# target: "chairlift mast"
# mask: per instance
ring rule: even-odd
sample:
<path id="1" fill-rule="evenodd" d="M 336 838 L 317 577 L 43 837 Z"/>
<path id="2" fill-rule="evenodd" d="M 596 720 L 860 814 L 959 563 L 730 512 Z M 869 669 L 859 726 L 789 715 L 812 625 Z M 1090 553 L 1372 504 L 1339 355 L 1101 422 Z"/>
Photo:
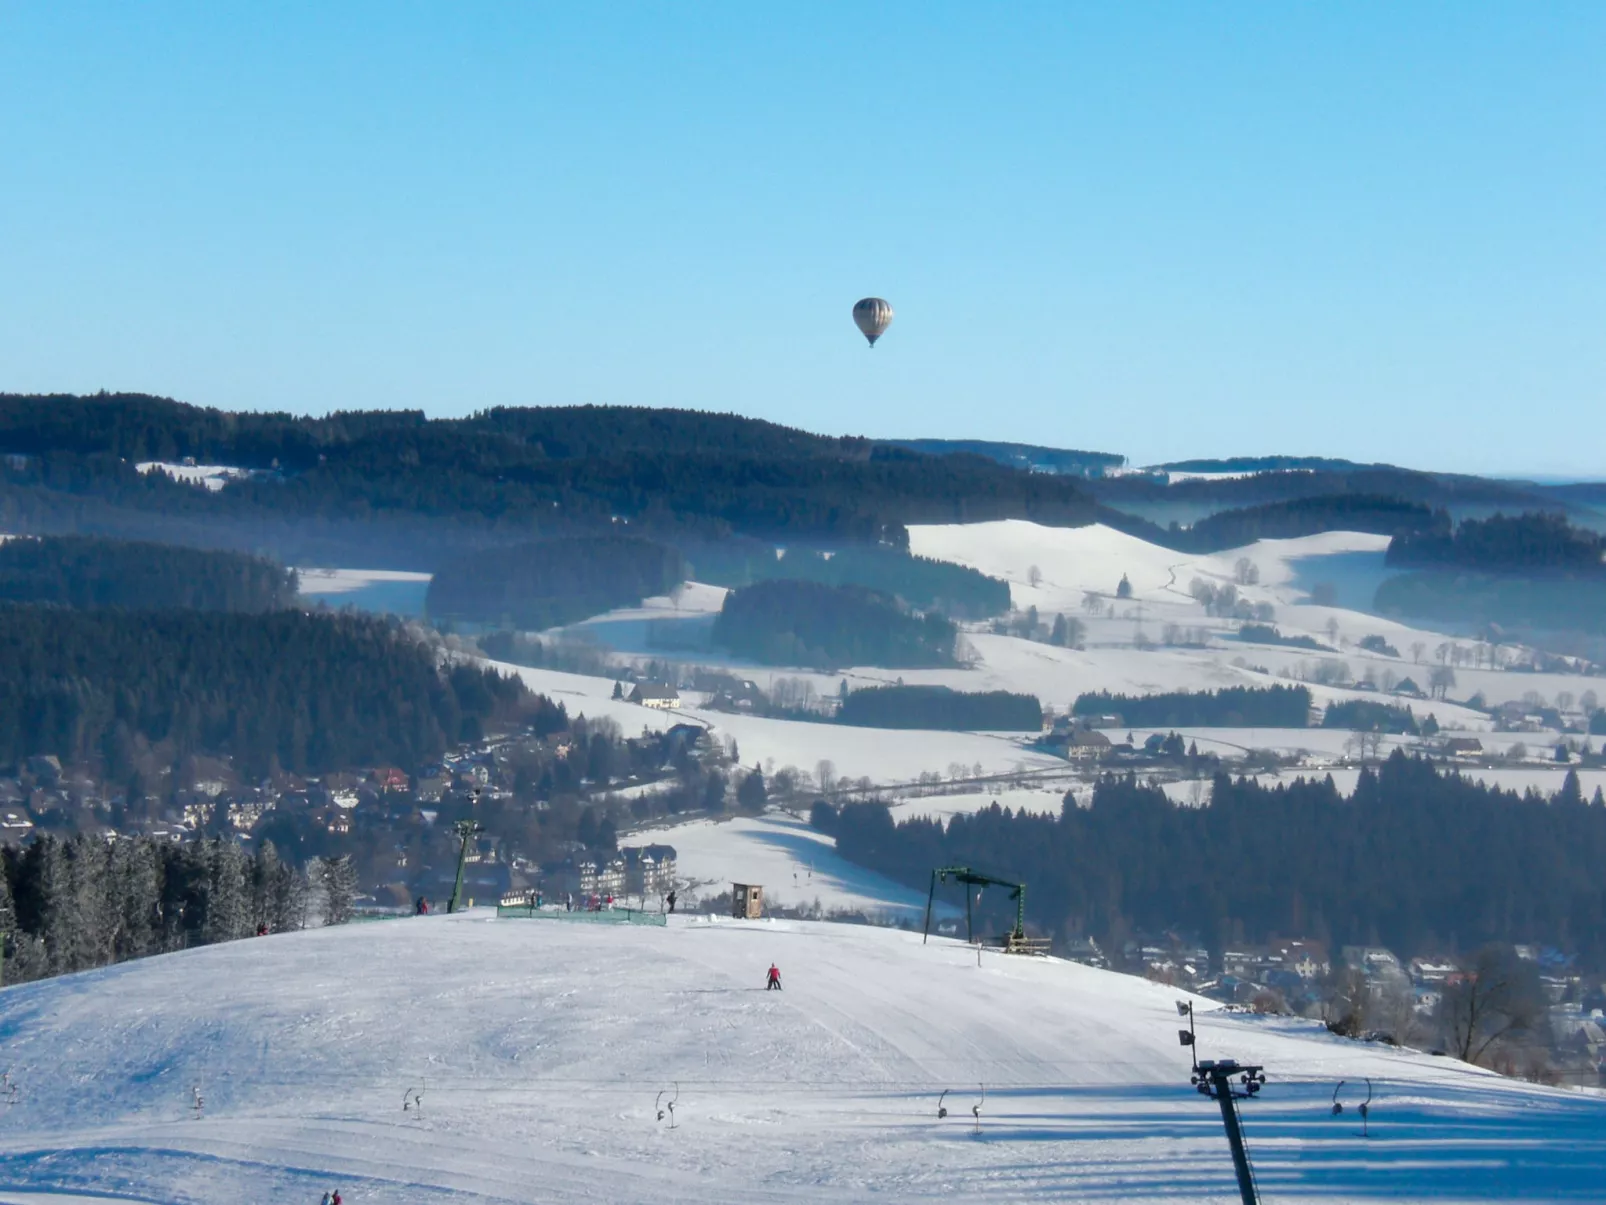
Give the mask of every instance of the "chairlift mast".
<path id="1" fill-rule="evenodd" d="M 1017 918 L 1011 938 L 1017 940 L 1024 938 L 1024 907 L 1026 884 L 997 878 L 976 872 L 969 867 L 940 867 L 932 871 L 923 936 L 923 944 L 928 940 L 936 887 L 940 881 L 945 883 L 951 878 L 966 889 L 967 942 L 973 942 L 972 901 L 969 887 L 999 886 L 1010 889 L 1010 897 L 1017 902 Z"/>
<path id="2" fill-rule="evenodd" d="M 474 817 L 480 798 L 480 790 L 477 786 L 473 792 L 471 811 L 470 816 L 455 823 L 454 830 L 460 838 L 460 851 L 453 891 L 447 907 L 448 914 L 456 913 L 461 901 L 467 854 L 470 841 L 485 830 Z"/>

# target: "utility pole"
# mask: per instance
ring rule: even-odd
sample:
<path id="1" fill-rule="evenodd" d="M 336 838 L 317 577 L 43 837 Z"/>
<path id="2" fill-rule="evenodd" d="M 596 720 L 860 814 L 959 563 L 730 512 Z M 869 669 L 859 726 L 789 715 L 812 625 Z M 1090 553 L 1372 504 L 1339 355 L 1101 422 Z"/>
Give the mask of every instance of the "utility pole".
<path id="1" fill-rule="evenodd" d="M 1261 1065 L 1241 1065 L 1233 1060 L 1198 1060 L 1191 1002 L 1178 1001 L 1177 1011 L 1189 1019 L 1189 1028 L 1178 1032 L 1180 1044 L 1189 1047 L 1194 1059 L 1190 1081 L 1201 1095 L 1215 1099 L 1219 1105 L 1231 1152 L 1242 1205 L 1259 1205 L 1258 1190 L 1254 1180 L 1236 1104 L 1237 1099 L 1253 1099 L 1266 1081 Z M 1236 1077 L 1243 1090 L 1235 1089 L 1232 1080 Z"/>

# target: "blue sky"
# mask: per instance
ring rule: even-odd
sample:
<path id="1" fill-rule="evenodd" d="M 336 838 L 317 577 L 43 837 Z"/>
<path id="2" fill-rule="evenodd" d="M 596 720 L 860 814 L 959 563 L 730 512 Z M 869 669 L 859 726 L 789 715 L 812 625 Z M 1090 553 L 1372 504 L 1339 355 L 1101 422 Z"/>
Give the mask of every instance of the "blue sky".
<path id="1" fill-rule="evenodd" d="M 408 3 L 0 5 L 0 390 L 145 390 L 227 408 L 331 409 L 407 406 L 447 415 L 498 404 L 630 403 L 731 410 L 822 431 L 1009 439 L 1122 452 L 1138 460 L 1269 452 L 1339 455 L 1451 469 L 1606 476 L 1606 4 L 1367 4 L 408 4 Z M 869 293 L 890 299 L 898 319 L 873 353 L 851 327 L 851 303 Z"/>

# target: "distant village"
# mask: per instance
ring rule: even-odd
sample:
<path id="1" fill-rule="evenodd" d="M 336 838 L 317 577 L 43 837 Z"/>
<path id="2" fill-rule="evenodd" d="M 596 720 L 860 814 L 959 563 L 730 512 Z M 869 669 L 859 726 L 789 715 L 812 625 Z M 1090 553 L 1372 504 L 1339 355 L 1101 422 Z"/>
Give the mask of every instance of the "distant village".
<path id="1" fill-rule="evenodd" d="M 1305 938 L 1229 946 L 1214 958 L 1210 950 L 1181 934 L 1167 933 L 1124 941 L 1114 956 L 1089 937 L 1060 943 L 1057 955 L 1094 967 L 1123 970 L 1248 1011 L 1274 1015 L 1295 1015 L 1327 1022 L 1337 1030 L 1341 1012 L 1349 1020 L 1345 1036 L 1433 1050 L 1443 1038 L 1437 1024 L 1445 992 L 1474 973 L 1455 958 L 1422 956 L 1407 959 L 1382 946 L 1345 946 L 1333 952 L 1321 941 Z M 1543 1023 L 1525 1037 L 1531 1063 L 1506 1070 L 1546 1081 L 1606 1086 L 1606 984 L 1576 973 L 1570 958 L 1557 950 L 1518 945 L 1515 955 L 1532 966 L 1542 997 Z"/>

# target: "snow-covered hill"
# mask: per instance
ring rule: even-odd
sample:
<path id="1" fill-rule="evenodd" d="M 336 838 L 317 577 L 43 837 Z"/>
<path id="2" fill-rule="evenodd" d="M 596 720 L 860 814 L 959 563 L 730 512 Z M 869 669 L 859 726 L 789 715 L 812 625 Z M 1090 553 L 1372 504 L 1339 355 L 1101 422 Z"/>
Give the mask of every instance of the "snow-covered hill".
<path id="1" fill-rule="evenodd" d="M 3 991 L 0 1014 L 14 1099 L 0 1120 L 0 1203 L 101 1198 L 180 1205 L 310 1202 L 337 1186 L 347 1202 L 701 1203 L 1237 1200 L 1217 1108 L 1191 1091 L 1170 989 L 1057 961 L 1014 959 L 897 931 L 820 924 L 676 920 L 666 929 L 627 929 L 467 914 L 258 938 Z M 1606 1151 L 1606 1105 L 1598 1098 L 1506 1082 L 1445 1060 L 1340 1041 L 1304 1024 L 1201 1014 L 1201 1054 L 1264 1062 L 1271 1084 L 1246 1111 L 1250 1146 L 1265 1200 L 1596 1200 Z M 1372 1138 L 1362 1140 L 1353 1110 L 1336 1119 L 1328 1107 L 1338 1080 L 1373 1080 Z M 771 960 L 783 969 L 784 992 L 761 990 Z"/>

